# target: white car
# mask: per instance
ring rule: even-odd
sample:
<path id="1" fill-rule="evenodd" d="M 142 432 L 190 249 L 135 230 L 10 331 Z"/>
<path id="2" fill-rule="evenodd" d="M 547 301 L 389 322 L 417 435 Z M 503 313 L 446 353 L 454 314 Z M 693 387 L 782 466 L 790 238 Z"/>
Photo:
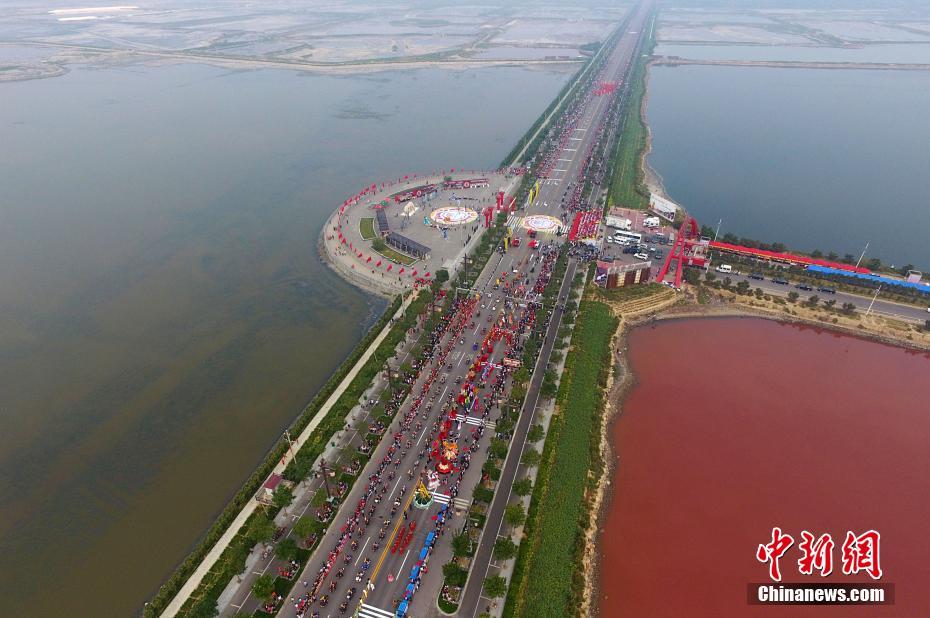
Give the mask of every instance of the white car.
<path id="1" fill-rule="evenodd" d="M 649 258 L 648 254 L 644 253 L 636 253 L 635 255 L 634 253 L 634 258 L 644 261 L 648 261 L 650 259 Z"/>
<path id="2" fill-rule="evenodd" d="M 615 242 L 614 241 L 612 237 L 608 236 L 606 238 L 606 242 L 611 244 Z"/>

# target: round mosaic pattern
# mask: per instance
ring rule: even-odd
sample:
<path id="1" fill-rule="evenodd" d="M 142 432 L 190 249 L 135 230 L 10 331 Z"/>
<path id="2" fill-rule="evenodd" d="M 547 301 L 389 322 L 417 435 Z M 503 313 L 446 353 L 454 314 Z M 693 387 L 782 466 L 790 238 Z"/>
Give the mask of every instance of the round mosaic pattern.
<path id="1" fill-rule="evenodd" d="M 564 224 L 557 218 L 544 215 L 531 215 L 523 218 L 521 224 L 525 229 L 535 231 L 539 233 L 554 233 Z"/>
<path id="2" fill-rule="evenodd" d="M 456 206 L 447 206 L 433 210 L 430 214 L 430 218 L 434 223 L 445 226 L 452 226 L 468 224 L 474 221 L 478 218 L 478 213 L 474 210 L 469 208 Z"/>

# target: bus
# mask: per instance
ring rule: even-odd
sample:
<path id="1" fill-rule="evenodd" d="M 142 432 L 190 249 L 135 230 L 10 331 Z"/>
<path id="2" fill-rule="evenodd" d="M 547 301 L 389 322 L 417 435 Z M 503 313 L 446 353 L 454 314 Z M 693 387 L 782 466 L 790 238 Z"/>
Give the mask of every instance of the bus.
<path id="1" fill-rule="evenodd" d="M 635 232 L 627 231 L 623 230 L 619 230 L 614 233 L 614 239 L 630 239 L 639 244 L 642 240 L 642 234 Z"/>

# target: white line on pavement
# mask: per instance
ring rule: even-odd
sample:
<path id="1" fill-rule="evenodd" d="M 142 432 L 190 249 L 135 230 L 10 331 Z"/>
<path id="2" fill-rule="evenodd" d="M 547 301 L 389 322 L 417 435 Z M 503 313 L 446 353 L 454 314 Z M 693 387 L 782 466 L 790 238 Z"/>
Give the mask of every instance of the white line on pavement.
<path id="1" fill-rule="evenodd" d="M 362 557 L 365 550 L 370 540 L 370 535 L 366 540 L 354 564 L 357 566 Z"/>

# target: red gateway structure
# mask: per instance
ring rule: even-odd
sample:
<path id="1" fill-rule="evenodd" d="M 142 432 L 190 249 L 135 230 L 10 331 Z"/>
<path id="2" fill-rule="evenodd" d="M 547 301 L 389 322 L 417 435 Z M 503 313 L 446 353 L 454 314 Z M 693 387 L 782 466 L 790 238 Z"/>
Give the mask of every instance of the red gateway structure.
<path id="1" fill-rule="evenodd" d="M 672 248 L 656 279 L 659 283 L 663 282 L 673 261 L 677 262 L 676 267 L 674 287 L 680 288 L 685 266 L 694 266 L 703 267 L 706 262 L 706 251 L 710 242 L 701 239 L 697 221 L 692 217 L 688 216 L 679 230 Z"/>
<path id="2" fill-rule="evenodd" d="M 870 274 L 871 270 L 863 267 L 814 258 L 790 253 L 770 251 L 715 241 L 710 241 L 709 245 L 712 249 L 729 253 L 784 263 L 797 266 L 809 266 L 813 265 L 847 271 L 860 274 Z"/>

